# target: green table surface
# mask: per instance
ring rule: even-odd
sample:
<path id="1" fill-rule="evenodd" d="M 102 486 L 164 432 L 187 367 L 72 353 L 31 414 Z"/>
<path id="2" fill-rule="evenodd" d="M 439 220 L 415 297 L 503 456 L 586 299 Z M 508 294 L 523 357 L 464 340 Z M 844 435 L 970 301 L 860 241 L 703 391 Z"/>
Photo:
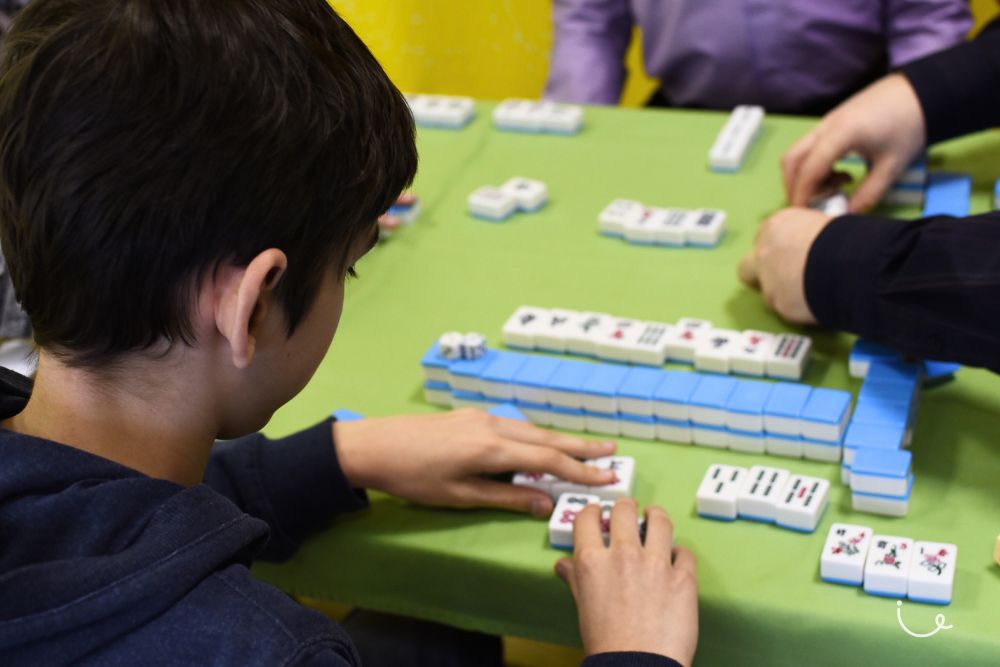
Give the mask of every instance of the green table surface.
<path id="1" fill-rule="evenodd" d="M 707 151 L 726 116 L 718 113 L 587 108 L 585 131 L 574 137 L 512 134 L 492 128 L 489 103 L 482 103 L 476 120 L 463 131 L 420 130 L 421 169 L 415 186 L 424 206 L 420 220 L 371 252 L 359 265 L 360 280 L 350 284 L 343 319 L 331 350 L 306 390 L 274 416 L 266 432 L 275 437 L 308 426 L 341 406 L 372 416 L 440 411 L 422 401 L 420 357 L 444 330 L 478 331 L 499 346 L 501 325 L 517 306 L 528 304 L 595 311 L 668 322 L 684 317 L 706 318 L 727 329 L 789 330 L 736 277 L 737 260 L 751 247 L 759 221 L 784 203 L 778 166 L 781 153 L 813 124 L 809 119 L 770 116 L 744 168 L 738 174 L 716 175 L 706 168 Z M 619 452 L 637 458 L 636 498 L 667 507 L 675 522 L 678 543 L 693 548 L 699 559 L 700 617 L 699 665 L 905 664 L 1000 665 L 1000 569 L 991 558 L 1000 523 L 1000 378 L 979 369 L 962 369 L 955 382 L 924 392 L 912 444 L 916 481 L 908 517 L 897 519 L 851 512 L 849 490 L 840 483 L 837 465 L 621 438 Z M 463 627 L 566 644 L 580 642 L 572 596 L 551 569 L 561 553 L 548 548 L 546 522 L 504 512 L 427 509 L 373 492 L 370 510 L 341 518 L 283 565 L 255 565 L 257 575 L 293 593 L 450 623 Z M 923 640 L 906 635 L 897 622 L 897 602 L 819 581 L 818 560 L 829 525 L 837 520 L 868 525 L 878 532 L 958 544 L 959 552 L 954 601 L 946 608 L 904 602 L 903 621 L 915 632 L 930 631 L 939 612 L 953 628 Z M 707 467 L 713 463 L 776 465 L 832 481 L 830 507 L 812 536 L 751 522 L 720 523 L 695 516 L 694 493 Z M 622 196 L 665 207 L 715 207 L 727 210 L 729 230 L 717 249 L 674 249 L 632 245 L 597 234 L 596 215 L 609 201 Z M 549 185 L 550 203 L 539 213 L 516 216 L 502 225 L 475 220 L 466 213 L 466 196 L 480 185 L 498 185 L 514 175 L 540 179 Z M 976 175 L 973 212 L 987 211 L 1000 153 L 1000 136 L 983 133 L 934 150 L 930 168 L 965 171 Z M 849 336 L 811 329 L 815 353 L 804 382 L 858 392 L 859 383 L 847 374 Z"/>

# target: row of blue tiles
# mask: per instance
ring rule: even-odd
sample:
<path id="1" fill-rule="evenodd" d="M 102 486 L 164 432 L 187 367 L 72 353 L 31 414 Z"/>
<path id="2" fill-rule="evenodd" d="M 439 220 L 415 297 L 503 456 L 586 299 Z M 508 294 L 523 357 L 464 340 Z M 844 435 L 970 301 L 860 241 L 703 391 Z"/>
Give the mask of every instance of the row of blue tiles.
<path id="1" fill-rule="evenodd" d="M 912 454 L 903 448 L 905 438 L 915 416 L 917 396 L 924 374 L 922 365 L 903 362 L 897 353 L 886 347 L 860 340 L 851 351 L 851 361 L 865 361 L 869 364 L 845 438 L 845 449 L 854 449 L 853 460 L 849 467 L 852 474 L 876 477 L 903 478 L 911 474 Z"/>
<path id="2" fill-rule="evenodd" d="M 424 389 L 449 393 L 457 400 L 471 407 L 479 407 L 492 413 L 497 407 L 508 406 L 527 412 L 546 412 L 559 416 L 585 418 L 589 417 L 608 420 L 619 420 L 653 426 L 661 425 L 684 429 L 701 429 L 721 434 L 726 433 L 747 438 L 770 438 L 826 447 L 841 447 L 842 441 L 823 441 L 784 434 L 742 431 L 725 427 L 683 420 L 677 420 L 618 412 L 613 414 L 510 400 L 491 399 L 478 393 L 452 389 L 448 383 L 425 381 Z"/>
<path id="3" fill-rule="evenodd" d="M 969 175 L 944 172 L 929 172 L 925 189 L 923 213 L 925 217 L 941 215 L 964 217 L 968 215 L 972 190 L 972 179 Z"/>
<path id="4" fill-rule="evenodd" d="M 449 361 L 440 356 L 436 342 L 422 359 L 422 366 L 446 369 L 449 374 L 504 385 L 521 385 L 537 389 L 685 405 L 751 415 L 771 416 L 827 424 L 839 424 L 850 403 L 849 392 L 786 382 L 774 383 L 701 373 L 559 359 L 555 357 L 490 350 L 481 359 Z"/>

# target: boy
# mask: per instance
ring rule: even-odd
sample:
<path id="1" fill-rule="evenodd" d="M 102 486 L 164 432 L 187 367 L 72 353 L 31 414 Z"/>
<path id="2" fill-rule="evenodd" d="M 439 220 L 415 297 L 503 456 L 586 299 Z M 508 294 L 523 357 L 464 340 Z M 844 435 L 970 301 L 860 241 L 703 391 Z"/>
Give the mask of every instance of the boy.
<path id="1" fill-rule="evenodd" d="M 35 385 L 12 373 L 0 375 L 0 662 L 13 665 L 116 664 L 349 665 L 360 662 L 351 641 L 333 624 L 249 576 L 252 557 L 284 558 L 336 513 L 364 507 L 366 486 L 420 502 L 461 507 L 493 506 L 547 515 L 552 503 L 542 494 L 488 480 L 479 474 L 534 469 L 595 486 L 612 480 L 576 459 L 613 452 L 613 443 L 589 442 L 476 412 L 322 424 L 279 442 L 250 434 L 305 385 L 329 346 L 341 314 L 345 278 L 377 237 L 377 218 L 412 178 L 417 164 L 412 119 L 402 98 L 351 29 L 321 0 L 37 0 L 18 16 L 6 47 L 0 77 L 0 239 L 14 284 L 41 349 Z M 580 514 L 576 556 L 556 564 L 577 599 L 588 665 L 690 663 L 698 636 L 693 556 L 672 547 L 672 525 L 662 509 L 648 509 L 646 545 L 639 544 L 634 501 L 615 506 L 611 547 L 602 545 L 596 507 Z"/>

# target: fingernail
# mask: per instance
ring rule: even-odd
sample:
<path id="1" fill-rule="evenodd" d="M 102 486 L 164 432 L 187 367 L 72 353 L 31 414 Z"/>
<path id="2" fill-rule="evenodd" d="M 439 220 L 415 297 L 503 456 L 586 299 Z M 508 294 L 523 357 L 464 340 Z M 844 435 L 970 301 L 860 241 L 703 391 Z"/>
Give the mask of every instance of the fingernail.
<path id="1" fill-rule="evenodd" d="M 601 451 L 607 453 L 612 453 L 615 449 L 615 443 L 610 441 L 606 441 L 601 443 Z"/>
<path id="2" fill-rule="evenodd" d="M 565 566 L 562 561 L 558 561 L 555 567 L 557 575 L 561 577 L 565 577 Z"/>
<path id="3" fill-rule="evenodd" d="M 532 515 L 541 518 L 547 517 L 551 513 L 551 509 L 549 506 L 549 501 L 545 499 L 536 499 L 532 501 L 530 511 Z"/>

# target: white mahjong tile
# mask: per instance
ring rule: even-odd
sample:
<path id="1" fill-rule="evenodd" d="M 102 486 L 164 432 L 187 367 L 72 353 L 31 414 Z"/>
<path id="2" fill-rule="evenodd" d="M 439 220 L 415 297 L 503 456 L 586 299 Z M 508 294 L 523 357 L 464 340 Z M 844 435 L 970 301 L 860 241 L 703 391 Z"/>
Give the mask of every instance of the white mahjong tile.
<path id="1" fill-rule="evenodd" d="M 613 316 L 603 313 L 581 312 L 573 322 L 566 338 L 566 352 L 573 354 L 589 356 L 595 356 L 597 342 L 601 334 L 610 324 L 614 320 Z"/>
<path id="2" fill-rule="evenodd" d="M 575 311 L 563 309 L 551 309 L 536 327 L 533 332 L 533 348 L 556 352 L 565 352 L 567 340 L 578 320 L 580 314 Z"/>
<path id="3" fill-rule="evenodd" d="M 911 600 L 939 604 L 948 604 L 952 600 L 955 571 L 957 560 L 957 546 L 953 544 L 918 541 L 913 546 L 913 560 L 910 567 L 907 595 Z"/>
<path id="4" fill-rule="evenodd" d="M 545 182 L 519 177 L 508 180 L 500 189 L 515 201 L 519 210 L 527 212 L 535 211 L 542 207 L 548 200 L 548 190 Z"/>
<path id="5" fill-rule="evenodd" d="M 654 240 L 661 245 L 682 246 L 686 244 L 689 230 L 698 218 L 695 212 L 683 209 L 665 209 L 668 213 L 656 221 L 654 232 Z"/>
<path id="6" fill-rule="evenodd" d="M 689 245 L 714 246 L 718 244 L 726 230 L 726 213 L 720 210 L 700 209 L 695 212 L 694 222 L 689 224 L 686 230 L 686 240 Z"/>
<path id="7" fill-rule="evenodd" d="M 779 526 L 803 532 L 813 532 L 817 525 L 828 503 L 829 482 L 823 479 L 799 475 L 792 475 L 789 480 L 775 509 L 775 521 Z"/>
<path id="8" fill-rule="evenodd" d="M 577 516 L 587 505 L 600 503 L 600 498 L 591 494 L 581 493 L 566 493 L 559 496 L 549 522 L 549 540 L 552 547 L 571 550 L 573 546 L 573 527 Z"/>
<path id="9" fill-rule="evenodd" d="M 690 318 L 682 318 L 668 333 L 667 347 L 668 351 L 668 358 L 677 361 L 693 362 L 695 348 L 700 340 L 707 335 L 712 328 L 712 322 Z"/>
<path id="10" fill-rule="evenodd" d="M 740 332 L 726 329 L 712 329 L 699 341 L 694 350 L 694 367 L 699 370 L 720 373 L 728 373 L 730 369 L 730 358 L 740 336 Z"/>
<path id="11" fill-rule="evenodd" d="M 742 482 L 748 471 L 744 468 L 718 464 L 713 464 L 708 469 L 696 493 L 696 505 L 698 514 L 706 517 L 727 520 L 736 520 L 738 513 L 738 506 L 737 499 Z"/>
<path id="12" fill-rule="evenodd" d="M 512 479 L 512 484 L 531 488 L 550 493 L 553 483 L 557 481 L 556 477 L 547 473 L 525 472 L 519 472 L 514 475 Z"/>
<path id="13" fill-rule="evenodd" d="M 756 465 L 752 467 L 744 479 L 737 496 L 739 517 L 758 521 L 771 522 L 775 520 L 775 508 L 781 497 L 790 476 L 789 470 Z"/>
<path id="14" fill-rule="evenodd" d="M 809 337 L 790 334 L 780 334 L 776 338 L 772 349 L 766 360 L 766 370 L 768 376 L 773 377 L 797 380 L 801 378 L 811 354 L 812 341 Z"/>
<path id="15" fill-rule="evenodd" d="M 651 244 L 655 242 L 657 229 L 670 214 L 669 209 L 647 207 L 644 211 L 642 216 L 628 220 L 624 225 L 623 234 L 625 240 L 632 243 Z"/>
<path id="16" fill-rule="evenodd" d="M 610 456 L 589 460 L 585 462 L 603 470 L 609 469 L 614 471 L 616 479 L 614 483 L 602 486 L 593 486 L 588 488 L 588 492 L 597 495 L 603 499 L 608 500 L 624 497 L 631 497 L 635 479 L 635 459 L 627 456 Z"/>
<path id="17" fill-rule="evenodd" d="M 532 349 L 535 344 L 535 335 L 542 330 L 550 311 L 546 309 L 532 306 L 521 306 L 511 316 L 502 327 L 502 340 L 508 346 Z"/>
<path id="18" fill-rule="evenodd" d="M 597 334 L 597 339 L 595 345 L 595 353 L 598 358 L 614 361 L 628 361 L 630 350 L 636 343 L 644 328 L 644 323 L 638 320 L 623 318 L 616 318 L 605 322 L 603 327 Z"/>
<path id="19" fill-rule="evenodd" d="M 468 207 L 471 214 L 494 221 L 502 221 L 509 217 L 517 208 L 517 202 L 501 189 L 490 186 L 485 186 L 477 189 L 468 196 L 467 201 Z"/>
<path id="20" fill-rule="evenodd" d="M 616 199 L 611 202 L 598 216 L 599 229 L 602 233 L 615 236 L 623 236 L 626 225 L 643 217 L 646 209 L 642 203 L 634 200 Z"/>
<path id="21" fill-rule="evenodd" d="M 870 594 L 891 597 L 902 597 L 907 594 L 908 582 L 914 544 L 911 538 L 882 535 L 874 535 L 872 540 L 865 566 L 864 579 L 864 590 Z"/>
<path id="22" fill-rule="evenodd" d="M 766 360 L 771 353 L 775 342 L 775 336 L 769 333 L 751 330 L 743 331 L 737 343 L 732 350 L 730 358 L 730 372 L 756 376 L 766 376 Z"/>
<path id="23" fill-rule="evenodd" d="M 645 322 L 637 337 L 628 348 L 628 361 L 637 364 L 660 366 L 665 362 L 667 356 L 668 338 L 671 326 L 667 324 L 655 322 Z"/>
<path id="24" fill-rule="evenodd" d="M 839 523 L 835 523 L 831 527 L 824 545 L 820 563 L 821 578 L 828 582 L 859 586 L 863 583 L 865 566 L 873 532 L 870 527 Z"/>

